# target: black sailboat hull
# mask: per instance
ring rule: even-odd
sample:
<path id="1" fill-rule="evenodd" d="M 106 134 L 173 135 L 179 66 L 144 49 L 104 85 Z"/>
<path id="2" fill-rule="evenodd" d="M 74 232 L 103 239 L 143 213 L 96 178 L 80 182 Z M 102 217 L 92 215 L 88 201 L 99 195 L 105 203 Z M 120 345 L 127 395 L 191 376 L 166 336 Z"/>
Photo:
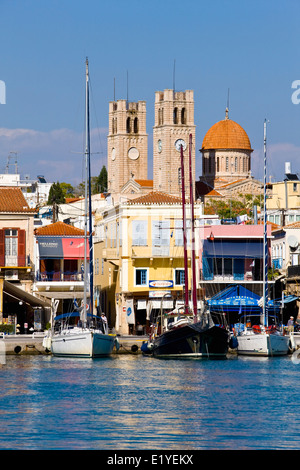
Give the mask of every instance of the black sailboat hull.
<path id="1" fill-rule="evenodd" d="M 198 358 L 205 357 L 209 358 L 218 357 L 225 357 L 228 351 L 229 339 L 229 334 L 227 329 L 214 325 L 209 328 L 203 328 L 202 322 L 191 324 L 172 329 L 162 334 L 155 339 L 152 346 L 151 354 L 156 357 L 165 357 L 176 358 L 193 357 Z"/>

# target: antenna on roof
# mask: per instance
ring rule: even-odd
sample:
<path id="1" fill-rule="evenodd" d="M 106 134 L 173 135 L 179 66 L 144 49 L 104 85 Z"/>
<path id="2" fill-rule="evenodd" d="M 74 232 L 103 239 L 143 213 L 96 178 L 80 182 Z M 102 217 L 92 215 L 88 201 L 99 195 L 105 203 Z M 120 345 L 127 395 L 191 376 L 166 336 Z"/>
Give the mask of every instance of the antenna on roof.
<path id="1" fill-rule="evenodd" d="M 229 119 L 229 94 L 230 90 L 228 87 L 227 101 L 227 105 L 226 110 L 225 119 Z"/>
<path id="2" fill-rule="evenodd" d="M 176 61 L 174 58 L 173 71 L 173 91 L 175 97 L 175 67 Z"/>
<path id="3" fill-rule="evenodd" d="M 128 104 L 128 69 L 127 71 L 127 106 Z"/>
<path id="4" fill-rule="evenodd" d="M 114 79 L 114 102 L 115 100 L 115 77 Z"/>

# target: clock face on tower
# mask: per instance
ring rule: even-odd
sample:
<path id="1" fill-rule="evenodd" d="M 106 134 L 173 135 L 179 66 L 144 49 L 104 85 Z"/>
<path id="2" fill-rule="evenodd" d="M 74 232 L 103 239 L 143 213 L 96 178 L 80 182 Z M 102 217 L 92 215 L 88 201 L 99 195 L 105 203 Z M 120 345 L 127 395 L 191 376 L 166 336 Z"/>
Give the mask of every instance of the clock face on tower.
<path id="1" fill-rule="evenodd" d="M 179 152 L 181 151 L 181 147 L 182 145 L 184 151 L 186 148 L 186 144 L 184 140 L 182 139 L 178 139 L 177 141 L 176 139 L 175 146 L 176 150 Z"/>
<path id="2" fill-rule="evenodd" d="M 162 148 L 162 141 L 159 139 L 157 145 L 159 154 L 160 152 L 161 154 Z"/>
<path id="3" fill-rule="evenodd" d="M 135 160 L 139 158 L 139 150 L 137 148 L 133 147 L 131 147 L 128 151 L 128 156 L 131 160 Z"/>

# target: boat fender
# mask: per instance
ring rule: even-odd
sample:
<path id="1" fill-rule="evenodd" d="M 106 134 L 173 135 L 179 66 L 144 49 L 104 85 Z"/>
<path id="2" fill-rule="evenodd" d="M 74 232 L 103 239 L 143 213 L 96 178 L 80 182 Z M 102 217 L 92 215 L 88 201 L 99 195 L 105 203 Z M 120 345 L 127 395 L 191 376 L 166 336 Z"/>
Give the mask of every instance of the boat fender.
<path id="1" fill-rule="evenodd" d="M 291 340 L 290 338 L 288 348 L 290 354 L 292 354 L 296 349 L 295 345 L 294 340 Z"/>
<path id="2" fill-rule="evenodd" d="M 151 342 L 145 341 L 142 343 L 141 350 L 144 354 L 149 354 L 153 348 L 153 343 Z"/>
<path id="3" fill-rule="evenodd" d="M 120 346 L 120 345 L 119 341 L 116 337 L 114 341 L 114 345 L 116 349 L 117 352 L 119 350 Z"/>
<path id="4" fill-rule="evenodd" d="M 138 351 L 138 346 L 134 344 L 134 345 L 131 346 L 131 350 L 134 354 L 135 353 Z"/>
<path id="5" fill-rule="evenodd" d="M 231 336 L 229 343 L 229 347 L 232 349 L 236 349 L 238 346 L 238 341 L 236 337 L 234 335 L 232 338 Z"/>

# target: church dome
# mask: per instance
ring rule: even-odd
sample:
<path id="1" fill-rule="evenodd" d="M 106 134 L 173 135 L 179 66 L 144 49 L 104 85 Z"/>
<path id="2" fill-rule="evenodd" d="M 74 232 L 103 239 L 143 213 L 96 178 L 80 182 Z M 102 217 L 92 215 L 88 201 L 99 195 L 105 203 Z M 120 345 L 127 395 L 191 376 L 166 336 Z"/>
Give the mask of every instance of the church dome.
<path id="1" fill-rule="evenodd" d="M 250 141 L 248 136 L 244 129 L 237 123 L 233 121 L 228 118 L 228 112 L 226 109 L 226 118 L 223 120 L 218 122 L 211 127 L 206 134 L 203 140 L 202 146 L 202 150 L 215 149 L 235 149 L 248 150 L 252 151 Z"/>

